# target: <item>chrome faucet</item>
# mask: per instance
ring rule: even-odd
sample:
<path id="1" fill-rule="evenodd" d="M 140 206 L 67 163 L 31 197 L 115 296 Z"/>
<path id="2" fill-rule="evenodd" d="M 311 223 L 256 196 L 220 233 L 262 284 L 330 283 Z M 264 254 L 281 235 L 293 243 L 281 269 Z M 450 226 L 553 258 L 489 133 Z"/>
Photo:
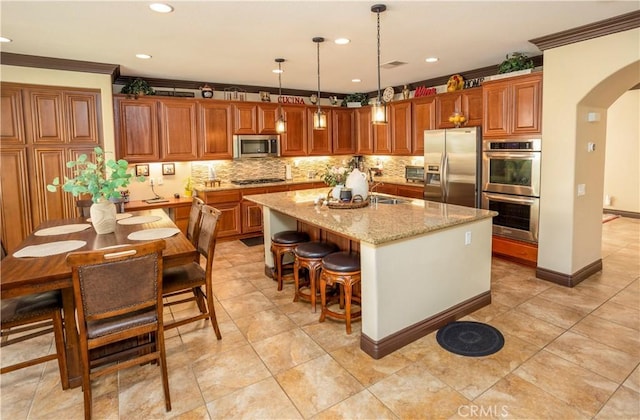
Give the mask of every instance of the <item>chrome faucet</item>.
<path id="1" fill-rule="evenodd" d="M 372 179 L 369 183 L 369 193 L 372 194 L 373 194 L 376 188 L 384 184 L 382 183 L 384 182 L 374 182 Z"/>

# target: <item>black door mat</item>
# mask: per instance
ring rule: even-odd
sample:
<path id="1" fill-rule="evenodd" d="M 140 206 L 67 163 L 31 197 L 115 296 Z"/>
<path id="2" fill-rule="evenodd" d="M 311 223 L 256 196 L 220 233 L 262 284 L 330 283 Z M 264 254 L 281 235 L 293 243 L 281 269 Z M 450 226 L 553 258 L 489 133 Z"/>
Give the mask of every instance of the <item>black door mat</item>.
<path id="1" fill-rule="evenodd" d="M 260 237 L 256 237 L 241 239 L 239 240 L 242 242 L 247 246 L 250 247 L 264 244 L 264 237 L 262 236 L 258 236 Z"/>
<path id="2" fill-rule="evenodd" d="M 487 324 L 469 321 L 461 321 L 447 324 L 437 332 L 436 338 L 441 347 L 453 353 L 465 356 L 475 357 L 486 356 L 498 352 L 504 345 L 504 338 L 500 331 L 493 327 Z"/>

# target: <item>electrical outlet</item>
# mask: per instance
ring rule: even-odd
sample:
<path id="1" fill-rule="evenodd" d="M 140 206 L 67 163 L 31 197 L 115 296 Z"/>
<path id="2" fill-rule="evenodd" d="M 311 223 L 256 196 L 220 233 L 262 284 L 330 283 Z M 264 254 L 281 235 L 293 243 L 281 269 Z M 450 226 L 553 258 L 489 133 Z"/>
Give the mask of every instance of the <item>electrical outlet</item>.
<path id="1" fill-rule="evenodd" d="M 160 176 L 157 180 L 157 185 L 163 185 L 163 178 L 161 177 Z"/>
<path id="2" fill-rule="evenodd" d="M 154 186 L 155 185 L 154 178 L 149 178 L 149 182 L 151 186 Z"/>
<path id="3" fill-rule="evenodd" d="M 580 196 L 584 196 L 586 193 L 586 185 L 584 184 L 578 184 L 577 189 L 577 195 Z"/>
<path id="4" fill-rule="evenodd" d="M 467 231 L 466 233 L 465 231 L 465 245 L 470 245 L 472 241 L 472 233 L 471 231 Z"/>

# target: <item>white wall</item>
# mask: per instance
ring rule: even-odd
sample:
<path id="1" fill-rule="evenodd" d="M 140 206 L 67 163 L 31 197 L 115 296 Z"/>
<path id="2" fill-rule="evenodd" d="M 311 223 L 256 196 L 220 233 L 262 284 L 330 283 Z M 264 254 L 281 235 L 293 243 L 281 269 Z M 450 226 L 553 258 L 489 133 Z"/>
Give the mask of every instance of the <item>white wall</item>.
<path id="1" fill-rule="evenodd" d="M 604 187 L 604 194 L 611 198 L 610 206 L 604 203 L 603 208 L 609 209 L 640 213 L 640 89 L 629 91 L 623 95 L 608 109 L 607 118 Z"/>
<path id="2" fill-rule="evenodd" d="M 612 103 L 640 80 L 640 28 L 626 31 L 547 50 L 544 55 L 543 114 L 543 144 L 538 268 L 571 275 L 600 259 L 602 225 L 601 220 L 604 177 L 604 158 L 605 148 L 601 147 L 592 153 L 587 152 L 587 143 L 592 141 L 602 145 L 606 143 L 607 109 Z M 602 119 L 595 123 L 586 122 L 588 112 L 598 112 Z M 576 191 L 578 184 L 586 184 L 586 195 L 578 197 Z"/>

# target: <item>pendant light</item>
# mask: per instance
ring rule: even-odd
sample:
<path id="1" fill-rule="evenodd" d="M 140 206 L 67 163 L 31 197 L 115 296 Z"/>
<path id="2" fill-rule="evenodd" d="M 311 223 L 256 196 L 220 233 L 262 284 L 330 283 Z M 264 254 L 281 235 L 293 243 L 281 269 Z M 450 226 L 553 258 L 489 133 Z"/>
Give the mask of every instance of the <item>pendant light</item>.
<path id="1" fill-rule="evenodd" d="M 276 58 L 275 60 L 278 64 L 278 71 L 277 69 L 278 77 L 279 88 L 278 109 L 278 117 L 276 121 L 276 133 L 286 133 L 286 122 L 282 111 L 281 102 L 282 93 L 281 76 L 282 73 L 281 64 L 286 60 L 282 58 Z"/>
<path id="2" fill-rule="evenodd" d="M 371 7 L 371 11 L 377 14 L 377 83 L 378 81 L 377 97 L 375 102 L 372 107 L 371 114 L 373 124 L 384 124 L 388 123 L 386 103 L 383 102 L 381 96 L 380 69 L 380 13 L 386 11 L 386 5 L 382 4 L 376 4 Z"/>
<path id="3" fill-rule="evenodd" d="M 317 44 L 317 78 L 318 82 L 317 103 L 317 110 L 314 114 L 313 120 L 314 122 L 314 129 L 323 130 L 327 128 L 327 118 L 325 113 L 321 110 L 320 103 L 320 48 L 320 43 L 324 42 L 324 37 L 315 37 L 311 40 Z"/>

